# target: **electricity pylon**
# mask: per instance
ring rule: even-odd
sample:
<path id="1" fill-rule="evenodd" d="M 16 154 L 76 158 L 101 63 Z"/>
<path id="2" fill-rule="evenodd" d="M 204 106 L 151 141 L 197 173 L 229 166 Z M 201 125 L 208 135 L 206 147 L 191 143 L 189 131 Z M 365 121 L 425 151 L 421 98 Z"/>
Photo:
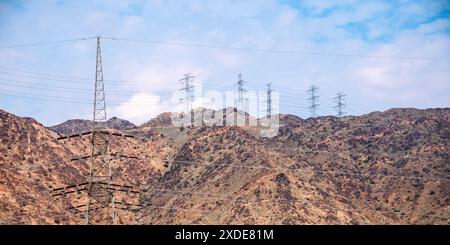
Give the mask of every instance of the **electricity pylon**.
<path id="1" fill-rule="evenodd" d="M 125 155 L 112 154 L 109 152 L 110 148 L 110 144 L 109 135 L 120 136 L 133 138 L 133 136 L 108 132 L 106 123 L 107 119 L 105 93 L 104 89 L 102 63 L 100 41 L 101 37 L 97 37 L 96 67 L 95 84 L 92 131 L 58 138 L 59 140 L 63 139 L 67 139 L 84 135 L 91 134 L 91 156 L 70 159 L 75 160 L 89 159 L 89 175 L 86 182 L 53 189 L 53 197 L 58 198 L 73 193 L 87 192 L 87 203 L 69 207 L 68 210 L 74 213 L 79 214 L 84 218 L 84 224 L 102 223 L 105 212 L 108 213 L 110 218 L 107 223 L 117 224 L 117 209 L 126 210 L 135 212 L 140 210 L 140 205 L 129 203 L 124 200 L 120 201 L 116 200 L 116 193 L 121 192 L 125 192 L 128 194 L 140 194 L 139 190 L 131 186 L 125 185 L 120 185 L 112 183 L 112 170 L 110 160 L 110 156 L 133 158 Z M 84 212 L 79 208 L 85 208 Z"/>
<path id="2" fill-rule="evenodd" d="M 101 131 L 106 129 L 106 119 L 107 121 L 106 110 L 105 93 L 104 89 L 102 63 L 100 41 L 100 37 L 97 37 L 96 73 L 95 80 L 94 105 L 92 127 L 92 148 L 90 162 L 90 168 L 88 192 L 89 192 L 86 212 L 85 217 L 85 224 L 89 224 L 92 213 L 91 211 L 91 207 L 94 201 L 98 203 L 101 208 L 111 207 L 111 218 L 114 224 L 116 224 L 114 198 L 114 196 L 110 190 L 112 173 L 108 152 L 109 148 L 109 140 L 107 135 L 100 133 Z M 106 185 L 102 185 L 98 183 L 106 183 Z"/>
<path id="3" fill-rule="evenodd" d="M 308 93 L 310 94 L 310 98 L 309 96 L 308 100 L 310 102 L 310 106 L 307 108 L 309 109 L 311 113 L 311 117 L 316 117 L 319 106 L 318 102 L 317 104 L 319 98 L 318 94 L 318 90 L 319 88 L 314 85 L 312 85 L 308 91 Z"/>
<path id="4" fill-rule="evenodd" d="M 266 114 L 267 112 L 267 117 L 271 117 L 272 111 L 272 94 L 271 83 L 267 83 L 267 96 L 266 94 L 267 99 L 266 100 L 267 106 L 266 110 L 267 108 Z"/>
<path id="5" fill-rule="evenodd" d="M 238 82 L 236 83 L 238 92 L 238 96 L 237 101 L 238 109 L 245 111 L 245 107 L 246 101 L 244 98 L 244 93 L 247 92 L 243 87 L 243 84 L 246 83 L 242 78 L 242 74 L 238 74 Z"/>
<path id="6" fill-rule="evenodd" d="M 336 104 L 333 108 L 337 110 L 337 116 L 340 116 L 338 117 L 345 115 L 345 112 L 342 110 L 344 109 L 346 104 L 345 105 L 344 98 L 345 100 L 345 95 L 343 93 L 339 92 L 335 98 L 334 99 L 334 100 Z"/>
<path id="7" fill-rule="evenodd" d="M 185 97 L 179 101 L 186 103 L 185 104 L 185 113 L 192 111 L 192 103 L 194 99 L 194 90 L 193 92 L 194 86 L 192 85 L 193 79 L 194 81 L 195 76 L 193 76 L 190 73 L 184 74 L 183 78 L 179 80 L 183 85 L 184 85 L 182 89 L 179 90 L 184 91 L 184 95 Z"/>

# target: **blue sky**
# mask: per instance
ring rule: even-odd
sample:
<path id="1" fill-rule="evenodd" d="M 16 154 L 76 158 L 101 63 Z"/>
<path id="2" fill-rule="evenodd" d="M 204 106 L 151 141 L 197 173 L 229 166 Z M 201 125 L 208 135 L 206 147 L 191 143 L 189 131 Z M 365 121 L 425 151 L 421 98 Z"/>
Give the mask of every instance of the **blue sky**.
<path id="1" fill-rule="evenodd" d="M 192 0 L 144 1 L 140 0 L 118 1 L 105 0 L 89 1 L 0 1 L 0 47 L 18 44 L 52 41 L 94 36 L 98 35 L 134 39 L 277 50 L 288 50 L 330 54 L 356 54 L 368 56 L 431 58 L 445 58 L 440 60 L 374 58 L 327 55 L 286 54 L 229 50 L 102 40 L 104 79 L 124 82 L 105 81 L 108 104 L 108 115 L 121 117 L 139 124 L 164 111 L 178 109 L 168 103 L 170 93 L 180 88 L 178 81 L 185 72 L 196 76 L 196 82 L 203 84 L 203 90 L 232 90 L 238 73 L 242 73 L 248 89 L 264 89 L 267 82 L 280 92 L 280 112 L 309 116 L 306 90 L 314 84 L 320 87 L 319 115 L 334 114 L 332 99 L 338 91 L 347 94 L 347 114 L 357 114 L 397 107 L 429 108 L 450 106 L 450 4 L 446 1 L 356 1 L 352 0 L 332 1 L 310 0 L 303 1 L 271 0 L 230 1 L 220 0 L 210 1 Z M 0 108 L 21 116 L 32 116 L 45 125 L 57 124 L 71 118 L 90 118 L 93 83 L 95 68 L 95 39 L 60 44 L 0 49 Z M 68 79 L 64 77 L 74 77 L 83 79 Z"/>

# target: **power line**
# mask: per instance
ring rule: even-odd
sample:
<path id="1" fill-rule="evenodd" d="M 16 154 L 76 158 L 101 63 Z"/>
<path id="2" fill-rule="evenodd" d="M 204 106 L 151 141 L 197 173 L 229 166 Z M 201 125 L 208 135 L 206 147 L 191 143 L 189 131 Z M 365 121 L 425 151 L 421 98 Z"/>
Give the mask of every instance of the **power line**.
<path id="1" fill-rule="evenodd" d="M 3 71 L 0 71 L 1 74 L 4 74 L 14 76 L 28 77 L 33 78 L 47 80 L 59 81 L 77 83 L 81 82 L 85 83 L 89 83 L 93 80 L 89 78 L 75 77 L 58 75 L 54 74 L 44 73 L 40 73 L 28 71 L 0 67 L 0 70 L 6 70 L 15 71 L 16 73 L 7 72 Z M 148 82 L 128 80 L 109 80 L 105 79 L 106 82 L 111 83 L 123 83 L 136 85 L 155 86 L 161 86 L 174 85 L 177 83 L 171 83 L 151 84 Z M 19 74 L 21 73 L 27 73 L 25 74 Z"/>
<path id="2" fill-rule="evenodd" d="M 299 94 L 296 92 L 302 92 L 306 93 L 308 91 L 304 90 L 298 90 L 290 88 L 284 87 L 274 86 L 272 87 L 273 91 L 283 91 L 283 97 L 301 98 L 307 98 L 305 97 L 300 97 L 296 96 Z M 222 89 L 230 89 L 230 90 L 234 87 L 231 85 L 219 85 L 206 82 L 201 83 L 206 87 L 208 87 Z M 262 87 L 255 90 L 262 91 L 266 91 L 266 88 L 262 88 Z M 249 84 L 251 83 L 247 82 L 245 83 Z M 290 95 L 292 96 L 287 96 Z"/>
<path id="3" fill-rule="evenodd" d="M 38 94 L 22 92 L 21 91 L 18 95 L 17 91 L 0 91 L 0 95 L 3 95 L 13 97 L 25 98 L 29 99 L 46 100 L 61 102 L 67 102 L 85 104 L 92 104 L 88 99 L 75 99 L 69 98 L 62 96 L 54 96 Z M 136 105 L 180 105 L 177 103 L 162 102 L 148 103 L 135 103 L 127 101 L 123 101 L 113 100 L 107 99 L 108 104 L 115 105 L 129 104 Z M 280 104 L 281 106 L 286 107 L 300 109 L 307 109 L 307 107 L 304 107 L 287 104 Z"/>
<path id="4" fill-rule="evenodd" d="M 93 91 L 86 89 L 80 89 L 71 87 L 57 86 L 42 86 L 38 84 L 34 83 L 29 83 L 21 81 L 6 79 L 0 78 L 0 84 L 3 84 L 7 86 L 11 86 L 27 88 L 31 88 L 39 90 L 47 91 L 49 90 L 53 91 L 68 92 L 82 94 L 87 94 L 91 95 Z M 108 94 L 117 95 L 133 95 L 141 92 L 143 91 L 133 91 L 113 90 L 112 92 L 108 92 Z M 164 95 L 170 95 L 174 92 L 153 91 L 147 92 L 151 94 Z"/>
<path id="5" fill-rule="evenodd" d="M 41 42 L 31 43 L 21 44 L 6 46 L 1 46 L 0 49 L 5 49 L 18 48 L 36 46 L 49 45 L 65 43 L 71 42 L 82 41 L 87 40 L 94 39 L 97 37 L 86 37 L 84 38 L 80 38 L 63 40 L 55 41 Z"/>
<path id="6" fill-rule="evenodd" d="M 368 55 L 353 53 L 345 53 L 323 52 L 310 51 L 292 50 L 269 49 L 265 49 L 245 47 L 237 47 L 217 45 L 192 43 L 174 42 L 150 40 L 135 39 L 114 37 L 100 37 L 100 38 L 109 40 L 135 42 L 156 45 L 164 45 L 188 47 L 202 48 L 215 49 L 230 50 L 254 52 L 269 53 L 281 54 L 298 55 L 330 56 L 350 57 L 357 58 L 365 58 L 386 59 L 409 60 L 438 61 L 449 61 L 450 57 L 425 57 L 403 56 Z M 0 49 L 8 49 L 35 46 L 49 45 L 94 39 L 98 37 L 86 37 L 84 38 L 70 39 L 64 40 L 41 42 L 21 44 L 5 46 L 1 46 Z"/>
<path id="7" fill-rule="evenodd" d="M 310 108 L 306 106 L 302 106 L 287 104 L 280 104 L 281 106 L 286 107 L 292 108 L 303 109 L 308 109 Z"/>
<path id="8" fill-rule="evenodd" d="M 28 74 L 19 74 L 1 71 L 0 72 L 1 73 L 9 75 L 18 76 L 30 77 L 40 79 L 51 80 L 65 82 L 72 84 L 81 80 L 90 80 L 87 78 L 75 77 L 63 76 L 54 74 L 44 73 L 39 73 L 17 69 L 11 68 L 0 67 L 0 71 L 2 69 L 11 70 L 17 72 L 26 73 Z M 51 87 L 46 88 L 39 84 L 9 79 L 0 78 L 1 81 L 7 81 L 5 82 L 0 82 L 0 84 L 6 84 L 12 86 L 27 87 L 44 90 L 48 90 L 68 92 L 91 94 L 90 90 L 55 85 Z M 125 90 L 116 91 L 112 90 L 110 94 L 117 95 L 133 95 L 142 91 L 123 91 Z M 285 92 L 283 92 L 283 98 L 300 99 L 306 99 L 305 97 L 291 96 L 290 90 L 294 90 L 292 89 L 286 88 Z M 165 95 L 169 95 L 174 93 L 169 92 L 157 91 L 152 92 L 152 94 Z M 204 83 L 209 87 L 215 87 L 226 88 L 227 86 L 213 84 L 211 83 Z M 151 86 L 155 84 L 149 84 L 147 81 L 143 87 Z M 30 74 L 36 74 L 39 76 L 28 75 Z M 118 82 L 129 82 L 127 81 L 115 81 Z M 287 107 L 293 107 L 288 105 L 284 105 Z M 333 98 L 324 97 L 332 100 Z M 116 101 L 108 100 L 113 103 Z M 8 83 L 10 82 L 14 82 L 16 84 Z M 357 113 L 363 113 L 358 110 Z M 71 80 L 73 79 L 81 79 L 79 80 Z M 353 109 L 349 108 L 350 110 L 354 111 Z M 299 91 L 305 91 L 303 90 L 296 90 Z M 297 108 L 299 106 L 294 106 Z"/>
<path id="9" fill-rule="evenodd" d="M 53 96 L 45 95 L 30 93 L 20 92 L 20 94 L 15 94 L 16 91 L 1 91 L 1 95 L 9 96 L 14 97 L 20 97 L 32 99 L 39 99 L 55 101 L 66 102 L 70 102 L 84 104 L 88 103 L 91 104 L 93 102 L 86 99 L 74 99 L 61 96 Z M 177 105 L 179 104 L 173 103 L 164 102 L 146 103 L 136 103 L 127 101 L 109 100 L 108 98 L 108 104 L 117 105 L 127 104 L 136 105 L 152 105 L 156 104 L 163 105 Z M 7 93 L 2 93 L 5 92 Z"/>
<path id="10" fill-rule="evenodd" d="M 204 44 L 192 43 L 172 42 L 164 41 L 144 40 L 124 38 L 114 37 L 102 37 L 106 39 L 118 41 L 124 41 L 141 43 L 157 45 L 166 45 L 186 47 L 204 48 L 213 49 L 233 50 L 240 51 L 246 51 L 268 53 L 286 54 L 297 55 L 304 55 L 327 56 L 339 56 L 344 57 L 365 58 L 388 59 L 411 60 L 438 61 L 449 61 L 450 58 L 446 57 L 424 57 L 394 56 L 372 55 L 355 54 L 347 53 L 318 52 L 311 51 L 289 50 L 265 49 L 242 47 L 236 47 L 216 45 Z"/>
<path id="11" fill-rule="evenodd" d="M 28 74 L 20 74 L 8 72 L 0 71 L 1 74 L 5 74 L 15 76 L 29 77 L 33 78 L 49 80 L 72 83 L 78 82 L 82 82 L 91 81 L 90 78 L 77 77 L 65 76 L 55 74 L 45 73 L 41 73 L 12 68 L 0 67 L 0 70 L 7 70 L 24 73 Z M 128 80 L 109 80 L 105 79 L 104 81 L 108 81 L 108 83 L 125 83 L 135 85 L 143 85 L 137 87 L 160 87 L 170 85 L 174 85 L 178 83 L 173 83 L 167 82 L 163 84 L 152 84 L 149 82 L 136 81 Z M 302 90 L 278 86 L 274 86 L 274 90 L 283 91 L 284 97 L 301 98 L 306 98 L 304 97 L 298 97 L 296 92 L 306 93 L 306 90 Z M 206 87 L 211 87 L 223 89 L 233 89 L 233 85 L 225 85 L 215 84 L 207 82 L 204 82 L 200 85 L 204 85 Z M 266 89 L 260 88 L 261 92 Z M 245 82 L 250 85 L 253 83 Z M 258 84 L 253 84 L 254 85 L 261 86 Z M 39 76 L 31 76 L 33 75 L 37 75 Z M 85 79 L 87 81 L 81 81 Z M 291 94 L 293 96 L 287 96 Z M 27 75 L 31 73 L 32 75 Z"/>
<path id="12" fill-rule="evenodd" d="M 86 104 L 91 102 L 87 99 L 76 99 L 68 98 L 65 96 L 48 95 L 25 92 L 11 91 L 4 90 L 0 94 L 8 96 L 25 98 L 34 99 L 40 99 L 53 101 L 57 101 Z M 66 87 L 55 86 L 55 88 L 49 87 L 44 87 L 30 86 L 27 82 L 26 85 L 14 84 L 6 82 L 6 85 L 16 86 L 19 87 L 32 88 L 45 91 L 49 90 L 53 91 L 83 94 L 91 94 L 91 92 L 86 92 L 90 90 L 79 90 Z M 135 105 L 150 105 L 154 104 L 165 105 L 179 105 L 176 103 L 159 102 L 151 103 L 137 103 L 131 102 L 124 100 L 115 100 L 107 99 L 108 103 L 114 105 L 119 105 L 128 103 Z M 309 108 L 305 106 L 296 105 L 289 103 L 278 103 L 282 107 L 291 108 L 304 110 Z M 112 92 L 111 94 L 116 95 L 133 95 L 132 90 L 128 93 L 124 92 L 122 93 L 118 92 L 116 93 Z M 153 92 L 157 95 L 171 94 L 170 92 Z M 5 82 L 0 82 L 0 84 L 5 84 Z M 5 79 L 0 79 L 0 81 Z M 135 92 L 138 93 L 138 91 Z"/>

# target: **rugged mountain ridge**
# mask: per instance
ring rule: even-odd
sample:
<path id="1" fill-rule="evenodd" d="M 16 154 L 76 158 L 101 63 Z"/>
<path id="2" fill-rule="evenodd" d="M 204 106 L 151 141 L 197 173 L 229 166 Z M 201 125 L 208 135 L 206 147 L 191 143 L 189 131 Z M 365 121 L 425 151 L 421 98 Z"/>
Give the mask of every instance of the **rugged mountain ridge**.
<path id="1" fill-rule="evenodd" d="M 252 127 L 223 126 L 219 127 L 176 127 L 168 123 L 169 114 L 164 114 L 138 128 L 123 131 L 145 137 L 144 141 L 138 143 L 125 139 L 114 140 L 112 151 L 141 156 L 141 159 L 131 161 L 126 165 L 114 159 L 115 179 L 122 184 L 129 181 L 144 188 L 139 202 L 143 205 L 141 223 L 151 224 L 375 224 L 450 224 L 450 154 L 450 108 L 421 110 L 415 109 L 394 109 L 355 117 L 351 116 L 338 118 L 332 116 L 304 119 L 291 115 L 280 115 L 280 129 L 278 135 L 272 138 L 257 137 Z M 15 140 L 25 128 L 34 125 L 39 131 L 28 131 L 22 138 L 27 140 L 35 134 L 48 136 L 39 138 L 31 152 L 49 154 L 48 159 L 55 158 L 53 151 L 60 156 L 89 154 L 89 137 L 84 137 L 81 141 L 55 142 L 56 134 L 36 123 L 2 111 L 1 126 L 8 133 L 1 134 L 3 157 L 0 162 L 7 163 L 14 159 L 25 169 L 34 164 L 34 159 L 28 160 L 32 155 Z M 40 206 L 32 203 L 24 205 L 29 211 L 18 216 L 31 217 L 15 220 L 13 210 L 24 209 L 12 196 L 16 193 L 7 188 L 27 176 L 16 170 L 4 169 L 4 163 L 0 171 L 8 177 L 0 185 L 4 199 L 1 210 L 3 223 L 55 223 L 50 213 L 44 213 L 45 219 L 36 219 Z M 81 176 L 74 174 L 85 169 L 87 162 L 81 162 L 81 167 L 74 168 L 71 164 L 58 166 L 56 174 L 73 173 L 73 176 L 59 177 L 61 183 Z M 63 223 L 74 223 L 76 218 L 60 210 Z M 126 215 L 120 223 L 133 223 L 132 218 Z M 23 183 L 23 188 L 31 188 L 33 180 Z M 45 147 L 49 141 L 56 147 Z M 11 172 L 21 177 L 10 178 Z M 24 125 L 17 130 L 16 123 Z"/>
<path id="2" fill-rule="evenodd" d="M 392 109 L 385 112 L 376 112 L 358 117 L 323 117 L 303 119 L 290 115 L 280 115 L 281 126 L 279 134 L 273 138 L 260 138 L 250 134 L 251 130 L 235 127 L 223 127 L 215 128 L 203 127 L 191 129 L 187 140 L 173 157 L 172 165 L 163 177 L 153 185 L 158 187 L 142 197 L 148 206 L 147 223 L 246 224 L 256 223 L 261 224 L 372 224 L 413 223 L 428 224 L 439 223 L 448 224 L 450 220 L 449 212 L 450 170 L 448 165 L 450 148 L 450 109 Z"/>
<path id="3" fill-rule="evenodd" d="M 68 211 L 67 207 L 76 206 L 87 202 L 84 193 L 70 197 L 52 198 L 52 189 L 86 182 L 89 171 L 88 160 L 70 160 L 78 157 L 89 156 L 91 152 L 90 139 L 89 135 L 67 140 L 57 140 L 58 134 L 32 119 L 19 117 L 4 111 L 0 110 L 0 210 L 0 224 L 79 224 L 84 222 L 80 216 Z M 136 140 L 121 137 L 115 138 L 111 137 L 111 153 L 120 155 L 125 152 L 131 156 L 139 156 L 139 159 L 123 159 L 117 156 L 111 156 L 111 165 L 113 169 L 113 181 L 117 184 L 139 187 L 151 177 L 155 178 L 159 177 L 164 168 L 161 158 L 165 151 L 165 146 L 155 141 L 142 142 L 141 148 L 137 146 Z M 121 216 L 119 223 L 135 224 L 134 216 L 125 212 Z"/>

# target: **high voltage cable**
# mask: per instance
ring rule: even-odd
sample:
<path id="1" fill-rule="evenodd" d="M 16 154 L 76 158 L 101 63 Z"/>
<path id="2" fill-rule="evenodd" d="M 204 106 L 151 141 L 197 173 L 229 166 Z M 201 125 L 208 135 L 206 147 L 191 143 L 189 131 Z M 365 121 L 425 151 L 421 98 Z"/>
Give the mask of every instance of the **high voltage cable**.
<path id="1" fill-rule="evenodd" d="M 91 101 L 87 99 L 75 99 L 59 96 L 53 96 L 45 95 L 30 93 L 22 93 L 21 91 L 19 95 L 17 91 L 1 91 L 7 93 L 0 93 L 0 95 L 23 98 L 31 99 L 35 99 L 39 100 L 39 99 L 52 101 L 56 101 L 74 103 L 87 104 L 91 104 Z M 175 103 L 160 102 L 150 103 L 135 103 L 127 101 L 111 100 L 107 99 L 108 103 L 114 105 L 130 104 L 131 105 L 171 105 L 175 106 L 181 104 Z M 282 107 L 286 107 L 298 109 L 308 109 L 305 107 L 286 104 L 278 104 Z M 75 93 L 89 94 L 91 93 L 76 92 Z M 41 90 L 47 90 L 46 88 Z M 71 92 L 70 90 L 65 92 Z M 115 95 L 120 95 L 119 93 Z"/>
<path id="2" fill-rule="evenodd" d="M 187 47 L 228 50 L 243 51 L 251 52 L 270 53 L 280 54 L 299 55 L 328 56 L 344 57 L 365 58 L 385 59 L 408 60 L 438 61 L 449 61 L 450 57 L 424 57 L 402 56 L 369 55 L 350 53 L 319 52 L 313 51 L 292 50 L 270 49 L 266 49 L 246 47 L 239 47 L 205 44 L 193 43 L 175 42 L 151 40 L 134 39 L 115 37 L 100 37 L 103 39 L 118 41 L 122 41 L 133 42 L 156 45 L 163 45 Z M 88 40 L 98 38 L 96 37 L 86 37 L 80 38 L 63 40 L 29 43 L 4 46 L 0 46 L 0 49 L 6 49 L 27 47 L 49 45 L 80 41 Z"/>
<path id="3" fill-rule="evenodd" d="M 23 48 L 22 47 L 38 46 L 58 44 L 70 42 L 82 41 L 87 40 L 94 39 L 97 37 L 84 37 L 86 38 L 81 38 L 62 40 L 54 41 L 42 42 L 30 43 L 13 45 L 5 46 L 0 46 L 0 49 Z"/>
<path id="4" fill-rule="evenodd" d="M 88 84 L 90 82 L 86 79 L 80 80 L 66 79 L 62 78 L 46 77 L 29 75 L 19 74 L 10 73 L 6 72 L 2 72 L 0 71 L 1 74 L 4 74 L 12 76 L 16 76 L 27 77 L 44 80 L 48 80 L 64 82 L 76 83 L 81 82 Z M 129 85 L 145 87 L 158 87 L 172 85 L 176 85 L 176 83 L 161 83 L 141 82 L 130 81 L 108 80 L 104 80 L 109 83 L 113 83 L 117 84 L 120 83 L 124 85 Z"/>
<path id="5" fill-rule="evenodd" d="M 36 84 L 31 83 L 27 83 L 20 81 L 5 79 L 0 78 L 1 81 L 10 81 L 15 83 L 1 82 L 0 84 L 5 84 L 8 86 L 15 86 L 19 87 L 32 88 L 46 91 L 47 90 L 65 92 L 69 92 L 81 94 L 91 94 L 90 90 L 86 90 L 66 87 L 57 86 L 47 87 L 49 88 L 43 87 L 31 86 Z M 25 98 L 29 98 L 32 96 L 40 96 L 35 98 L 44 97 L 46 99 L 45 97 L 50 97 L 53 101 L 57 100 L 61 98 L 63 102 L 70 102 L 75 103 L 79 101 L 84 104 L 89 102 L 88 100 L 84 101 L 75 99 L 68 101 L 69 98 L 64 97 L 50 96 L 38 94 L 39 95 L 33 94 L 29 95 Z M 285 107 L 299 109 L 307 109 L 307 107 L 303 106 L 281 103 L 277 104 L 283 108 Z M 132 95 L 140 92 L 138 91 L 135 92 L 131 91 L 125 92 L 110 92 L 110 94 L 115 95 Z M 148 92 L 156 95 L 169 95 L 173 93 L 169 92 L 161 92 L 155 91 L 157 92 Z M 125 102 L 114 100 L 107 100 L 113 103 L 120 104 Z M 294 99 L 299 99 L 299 98 L 288 96 L 281 96 L 284 97 L 288 97 Z M 13 94 L 7 94 L 10 96 L 16 96 Z M 8 90 L 7 92 L 11 93 L 15 93 Z M 138 103 L 130 103 L 134 105 Z M 27 85 L 21 85 L 25 83 Z M 161 102 L 160 104 L 166 104 Z M 14 84 L 16 83 L 20 84 Z"/>
<path id="6" fill-rule="evenodd" d="M 14 94 L 15 91 L 4 91 L 5 93 L 0 93 L 0 95 L 29 99 L 41 100 L 45 100 L 59 102 L 77 103 L 82 104 L 92 104 L 88 99 L 84 100 L 77 99 L 73 99 L 65 97 L 55 96 L 41 95 L 26 93 Z M 148 103 L 135 103 L 126 101 L 108 100 L 108 103 L 114 105 L 120 105 L 127 104 L 139 106 L 140 105 L 171 105 L 176 106 L 181 104 L 173 103 L 162 102 Z M 296 110 L 283 109 L 283 111 L 294 113 L 298 113 L 299 111 L 298 110 L 305 110 L 307 109 L 307 107 L 297 106 L 285 104 L 279 104 L 280 108 L 289 107 L 287 108 L 298 109 Z M 328 113 L 331 115 L 334 113 Z"/>
<path id="7" fill-rule="evenodd" d="M 18 84 L 23 84 L 30 85 L 30 87 L 34 87 L 33 86 L 38 89 L 40 88 L 44 88 L 42 85 L 35 83 L 8 79 L 0 78 L 0 81 L 5 81 L 7 82 L 2 82 L 7 84 L 14 85 L 21 86 Z M 58 88 L 70 90 L 75 91 L 84 91 L 89 93 L 92 91 L 88 89 L 82 89 L 71 87 L 67 87 L 54 85 L 50 85 L 46 87 L 49 89 Z M 112 90 L 112 92 L 108 92 L 108 93 L 115 94 L 132 94 L 140 92 L 138 91 L 125 91 L 121 90 L 116 92 L 116 90 Z M 283 91 L 281 98 L 305 99 L 305 97 L 301 97 L 295 96 L 285 95 Z M 171 94 L 174 92 L 169 92 L 156 91 L 150 93 L 161 94 Z M 58 79 L 53 79 L 59 81 L 61 81 Z M 10 82 L 14 82 L 14 84 L 12 83 L 7 83 Z"/>
<path id="8" fill-rule="evenodd" d="M 420 57 L 398 56 L 369 55 L 358 54 L 342 53 L 320 52 L 309 51 L 291 50 L 264 49 L 256 48 L 240 47 L 236 47 L 216 45 L 203 44 L 191 43 L 173 42 L 163 41 L 147 40 L 133 39 L 114 37 L 101 37 L 105 39 L 117 41 L 124 41 L 142 43 L 157 45 L 168 45 L 173 46 L 192 47 L 199 48 L 220 49 L 227 50 L 246 51 L 268 53 L 288 54 L 297 55 L 305 55 L 328 56 L 340 56 L 344 57 L 367 58 L 388 59 L 411 60 L 438 61 L 449 61 L 450 58 L 444 57 L 440 58 L 428 57 Z"/>
<path id="9" fill-rule="evenodd" d="M 0 71 L 1 74 L 16 76 L 28 77 L 40 79 L 44 79 L 57 81 L 80 82 L 85 82 L 93 80 L 89 78 L 74 77 L 57 75 L 53 74 L 43 73 L 39 73 L 33 72 L 14 69 L 8 69 L 1 67 L 0 66 L 0 70 L 10 70 L 23 73 L 28 73 L 26 74 L 21 74 L 8 72 Z M 178 85 L 179 84 L 174 82 L 172 83 L 162 83 L 156 84 L 149 82 L 138 81 L 126 80 L 112 80 L 104 79 L 109 83 L 113 83 L 142 84 L 148 86 L 162 86 L 173 85 L 177 84 Z M 27 75 L 27 74 L 31 74 L 32 75 Z"/>
<path id="10" fill-rule="evenodd" d="M 0 70 L 6 70 L 18 72 L 23 73 L 38 75 L 52 77 L 66 78 L 70 79 L 81 80 L 91 80 L 93 79 L 80 77 L 66 76 L 53 74 L 36 72 L 22 70 L 20 69 L 11 68 L 7 67 L 0 67 Z"/>
<path id="11" fill-rule="evenodd" d="M 63 76 L 59 75 L 44 73 L 39 73 L 21 70 L 9 68 L 0 67 L 0 70 L 10 70 L 24 73 L 28 74 L 20 74 L 2 71 L 0 71 L 0 74 L 4 74 L 12 76 L 28 77 L 33 78 L 44 80 L 48 80 L 57 81 L 68 83 L 82 82 L 84 83 L 92 79 L 77 77 Z M 149 82 L 130 81 L 110 80 L 103 80 L 112 83 L 125 83 L 129 84 L 132 83 L 132 85 L 139 84 L 137 87 L 161 87 L 169 85 L 177 85 L 179 84 L 174 82 L 172 83 L 165 83 L 153 84 Z M 274 90 L 287 91 L 291 92 L 283 92 L 283 94 L 289 94 L 293 95 L 297 98 L 305 98 L 303 97 L 298 97 L 293 91 L 299 91 L 304 92 L 304 90 L 298 90 L 287 88 L 283 88 L 274 86 Z M 201 85 L 207 87 L 228 88 L 232 89 L 232 86 L 220 85 L 205 82 L 196 85 Z M 284 98 L 289 96 L 283 95 Z M 27 75 L 31 73 L 33 75 Z M 263 91 L 263 89 L 260 90 Z"/>
<path id="12" fill-rule="evenodd" d="M 56 81 L 67 82 L 83 82 L 93 80 L 88 78 L 68 76 L 46 73 L 42 73 L 22 70 L 20 69 L 10 68 L 4 67 L 0 67 L 0 70 L 7 70 L 21 73 L 25 73 L 27 74 L 22 74 L 0 71 L 1 74 L 4 74 L 13 76 L 32 77 L 30 78 L 44 79 Z M 109 80 L 105 79 L 104 81 L 108 81 L 110 83 L 122 83 L 142 84 L 149 87 L 154 86 L 178 85 L 178 82 L 172 82 L 161 84 L 163 83 L 157 84 L 151 84 L 150 82 L 134 81 L 130 80 L 130 81 L 126 80 L 120 81 L 122 80 Z M 207 87 L 227 88 L 234 89 L 232 85 L 223 85 L 215 84 L 207 82 L 204 82 L 196 85 L 201 85 Z M 292 91 L 296 91 L 302 93 L 306 93 L 306 90 L 300 90 L 289 88 L 285 88 L 278 86 L 274 86 L 274 90 L 288 91 L 294 95 L 297 95 Z M 249 82 L 250 85 L 260 85 L 253 83 Z M 265 91 L 265 87 L 263 90 L 261 87 L 261 91 Z M 32 75 L 26 75 L 30 73 Z M 61 77 L 63 79 L 57 79 Z"/>
<path id="13" fill-rule="evenodd" d="M 48 90 L 66 92 L 72 92 L 82 94 L 87 94 L 91 95 L 93 93 L 92 90 L 86 89 L 81 89 L 69 87 L 59 86 L 39 86 L 38 84 L 34 83 L 30 83 L 19 81 L 7 79 L 0 78 L 0 84 L 4 84 L 8 86 L 14 86 L 27 88 L 31 88 L 45 91 Z M 108 89 L 108 94 L 115 95 L 132 95 L 140 93 L 142 91 L 118 91 L 114 90 L 110 91 Z M 173 94 L 173 92 L 151 91 L 153 92 L 148 92 L 148 93 L 160 95 L 169 95 Z"/>
<path id="14" fill-rule="evenodd" d="M 14 94 L 10 94 L 14 92 L 9 91 L 5 91 L 8 93 L 3 93 L 3 90 L 0 94 L 1 95 L 13 97 L 23 98 L 37 100 L 46 100 L 58 102 L 64 102 L 80 104 L 92 104 L 92 102 L 88 100 L 83 100 L 67 98 L 63 97 L 49 96 L 45 95 L 27 94 L 21 93 L 20 95 Z M 110 100 L 108 100 L 108 104 L 115 105 L 134 105 L 138 106 L 140 105 L 144 106 L 145 105 L 170 105 L 175 106 L 180 104 L 163 102 L 147 103 L 135 103 L 126 101 L 120 102 L 121 101 L 116 101 L 110 102 Z"/>
<path id="15" fill-rule="evenodd" d="M 68 87 L 56 86 L 39 86 L 38 84 L 32 83 L 28 83 L 20 81 L 6 79 L 0 78 L 0 84 L 3 84 L 9 86 L 14 86 L 26 88 L 30 88 L 47 91 L 48 90 L 66 92 L 72 92 L 82 94 L 92 94 L 92 91 L 87 89 L 80 89 Z M 113 90 L 112 92 L 108 90 L 108 94 L 117 95 L 133 95 L 141 92 L 143 91 L 123 91 Z M 177 91 L 170 92 L 156 91 L 150 91 L 149 94 L 164 95 L 170 95 Z M 291 98 L 296 98 L 294 97 L 293 97 L 285 96 Z"/>
<path id="16" fill-rule="evenodd" d="M 293 91 L 295 91 L 301 93 L 305 93 L 306 95 L 307 90 L 301 90 L 290 88 L 286 88 L 278 86 L 273 86 L 273 90 L 275 91 L 278 90 L 282 91 L 281 90 L 291 91 L 293 93 L 294 93 Z M 265 85 L 261 84 L 256 84 L 251 82 L 247 82 L 248 85 L 245 87 L 254 87 L 252 88 L 258 87 L 255 89 L 260 89 L 260 91 L 266 91 L 266 89 Z M 233 85 L 219 85 L 207 82 L 203 82 L 202 84 L 208 86 L 213 86 L 227 88 L 234 88 Z"/>

